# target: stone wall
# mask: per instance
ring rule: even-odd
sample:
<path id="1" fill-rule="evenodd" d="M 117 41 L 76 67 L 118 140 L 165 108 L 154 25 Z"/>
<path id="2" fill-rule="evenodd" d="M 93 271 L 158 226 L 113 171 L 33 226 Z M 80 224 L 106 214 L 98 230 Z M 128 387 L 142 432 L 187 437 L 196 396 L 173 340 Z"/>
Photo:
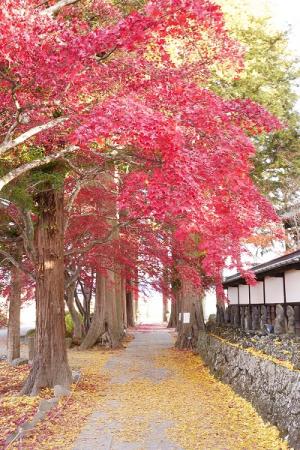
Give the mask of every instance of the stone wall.
<path id="1" fill-rule="evenodd" d="M 291 370 L 281 365 L 268 360 L 253 355 L 248 352 L 209 334 L 204 332 L 200 332 L 198 343 L 198 352 L 213 373 L 215 375 L 224 382 L 230 384 L 236 392 L 251 402 L 265 420 L 277 426 L 282 433 L 282 436 L 287 438 L 290 445 L 296 450 L 300 450 L 300 371 Z"/>

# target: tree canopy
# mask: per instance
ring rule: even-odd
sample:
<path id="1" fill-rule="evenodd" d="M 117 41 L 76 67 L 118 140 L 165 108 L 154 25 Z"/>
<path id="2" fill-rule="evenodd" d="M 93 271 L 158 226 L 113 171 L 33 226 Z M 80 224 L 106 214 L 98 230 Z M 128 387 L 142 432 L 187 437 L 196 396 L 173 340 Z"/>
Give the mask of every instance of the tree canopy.
<path id="1" fill-rule="evenodd" d="M 246 97 L 254 70 L 237 40 L 228 33 L 221 9 L 209 0 L 159 0 L 126 4 L 101 0 L 86 2 L 63 0 L 41 4 L 34 0 L 4 0 L 0 7 L 0 98 L 2 104 L 0 130 L 2 138 L 0 145 L 1 168 L 0 187 L 7 201 L 0 204 L 7 218 L 2 229 L 13 228 L 15 236 L 22 239 L 23 255 L 20 261 L 8 254 L 7 241 L 0 248 L 1 254 L 33 279 L 36 287 L 37 317 L 37 351 L 32 370 L 23 392 L 36 392 L 40 387 L 69 382 L 70 376 L 64 344 L 64 296 L 71 312 L 77 283 L 81 282 L 86 312 L 93 292 L 97 301 L 94 318 L 102 322 L 112 344 L 120 339 L 124 317 L 124 288 L 136 282 L 138 272 L 152 277 L 154 285 L 163 290 L 169 286 L 172 270 L 183 285 L 185 280 L 199 289 L 203 283 L 216 283 L 221 290 L 221 272 L 229 264 L 235 264 L 243 271 L 241 259 L 246 239 L 258 229 L 273 226 L 277 219 L 272 207 L 254 184 L 251 175 L 258 136 L 276 132 L 282 127 L 280 121 L 260 104 Z M 58 350 L 55 356 L 51 350 L 54 345 Z M 238 75 L 241 84 L 234 86 Z M 244 80 L 245 69 L 250 71 Z"/>
<path id="2" fill-rule="evenodd" d="M 215 70 L 215 79 L 211 84 L 211 88 L 216 92 L 229 98 L 250 98 L 262 105 L 279 118 L 283 124 L 283 129 L 268 136 L 264 135 L 255 139 L 256 151 L 252 175 L 255 182 L 275 206 L 280 208 L 288 206 L 296 201 L 298 193 L 299 177 L 299 157 L 300 153 L 299 140 L 299 114 L 295 108 L 296 102 L 298 97 L 295 88 L 300 76 L 299 61 L 289 47 L 289 32 L 279 30 L 272 24 L 270 12 L 267 7 L 263 10 L 262 6 L 250 1 L 246 8 L 234 0 L 218 0 L 225 14 L 227 25 L 234 38 L 236 38 L 245 49 L 243 70 L 237 76 L 234 71 L 230 73 L 219 70 Z M 254 12 L 263 11 L 259 14 Z"/>

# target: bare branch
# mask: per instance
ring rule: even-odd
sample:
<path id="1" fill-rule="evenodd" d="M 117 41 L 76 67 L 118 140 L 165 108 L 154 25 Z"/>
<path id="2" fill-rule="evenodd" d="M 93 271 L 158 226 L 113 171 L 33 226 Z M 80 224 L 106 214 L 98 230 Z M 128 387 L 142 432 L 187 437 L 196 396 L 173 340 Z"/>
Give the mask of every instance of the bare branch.
<path id="1" fill-rule="evenodd" d="M 28 275 L 31 279 L 35 280 L 34 274 L 33 273 L 28 271 L 23 267 L 21 263 L 20 263 L 11 255 L 7 252 L 1 249 L 0 250 L 0 254 L 4 256 L 4 259 L 0 262 L 1 264 L 1 266 L 6 259 L 8 261 L 20 270 Z"/>
<path id="2" fill-rule="evenodd" d="M 19 136 L 13 140 L 5 141 L 1 144 L 0 145 L 0 155 L 4 154 L 4 153 L 13 148 L 23 143 L 27 140 L 43 131 L 50 129 L 66 121 L 68 118 L 64 117 L 60 117 L 52 120 L 50 122 L 32 128 Z"/>
<path id="3" fill-rule="evenodd" d="M 70 219 L 71 211 L 76 200 L 82 188 L 89 186 L 95 185 L 99 185 L 99 180 L 95 179 L 96 175 L 103 172 L 102 168 L 96 167 L 89 171 L 86 171 L 78 169 L 77 173 L 80 173 L 83 178 L 79 179 L 76 184 L 76 185 L 71 194 L 68 203 L 66 210 L 67 211 L 64 229 L 66 231 L 68 227 Z M 63 158 L 64 161 L 69 164 L 71 168 L 76 169 L 76 167 L 67 159 Z"/>
<path id="4" fill-rule="evenodd" d="M 104 52 L 96 55 L 96 59 L 101 62 L 109 58 L 109 56 L 111 56 L 117 48 L 117 47 L 116 45 L 113 49 L 107 52 Z"/>
<path id="5" fill-rule="evenodd" d="M 80 300 L 77 290 L 77 288 L 76 286 L 74 293 L 75 302 L 78 309 L 81 315 L 84 316 L 85 312 Z M 77 283 L 78 285 L 78 282 Z"/>
<path id="6" fill-rule="evenodd" d="M 65 286 L 67 290 L 72 284 L 76 283 L 80 274 L 80 271 L 81 269 L 79 265 L 73 273 L 69 273 L 71 272 L 67 270 L 65 272 Z"/>
<path id="7" fill-rule="evenodd" d="M 89 244 L 82 248 L 76 248 L 65 252 L 65 256 L 68 256 L 76 254 L 84 254 L 91 250 L 94 246 L 104 244 L 110 241 L 112 238 L 115 232 L 119 229 L 120 225 L 118 223 L 116 226 L 112 227 L 108 234 L 102 239 L 96 239 L 90 242 Z"/>
<path id="8" fill-rule="evenodd" d="M 46 9 L 41 12 L 42 15 L 47 15 L 52 16 L 59 12 L 63 7 L 73 4 L 78 2 L 80 0 L 60 0 L 55 4 Z"/>
<path id="9" fill-rule="evenodd" d="M 55 154 L 47 156 L 38 160 L 34 160 L 19 167 L 11 171 L 5 175 L 0 179 L 0 191 L 9 183 L 13 180 L 17 178 L 27 172 L 33 169 L 44 165 L 61 158 L 64 155 L 78 150 L 78 146 L 69 146 Z"/>

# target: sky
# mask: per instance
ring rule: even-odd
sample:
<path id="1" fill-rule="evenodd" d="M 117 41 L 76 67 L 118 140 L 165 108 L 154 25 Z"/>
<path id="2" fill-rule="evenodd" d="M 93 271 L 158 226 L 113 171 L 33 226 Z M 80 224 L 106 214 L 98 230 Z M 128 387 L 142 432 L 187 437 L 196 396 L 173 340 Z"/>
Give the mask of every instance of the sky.
<path id="1" fill-rule="evenodd" d="M 274 24 L 281 29 L 285 30 L 289 30 L 289 44 L 291 49 L 300 60 L 300 0 L 268 0 L 269 8 Z M 300 78 L 298 83 L 298 85 L 295 89 L 299 96 L 299 99 L 296 106 L 297 110 L 300 111 Z"/>
<path id="2" fill-rule="evenodd" d="M 293 49 L 297 54 L 300 58 L 300 0 L 269 0 L 270 10 L 275 24 L 284 29 L 286 29 L 290 26 L 291 27 L 290 42 L 291 49 Z"/>

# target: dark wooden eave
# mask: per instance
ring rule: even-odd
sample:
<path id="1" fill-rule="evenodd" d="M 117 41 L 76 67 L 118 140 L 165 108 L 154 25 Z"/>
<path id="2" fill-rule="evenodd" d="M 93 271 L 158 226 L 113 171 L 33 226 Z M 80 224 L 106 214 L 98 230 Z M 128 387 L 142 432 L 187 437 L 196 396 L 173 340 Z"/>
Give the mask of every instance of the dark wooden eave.
<path id="1" fill-rule="evenodd" d="M 256 276 L 256 280 L 262 280 L 266 276 L 280 276 L 284 271 L 292 269 L 300 269 L 300 250 L 291 253 L 269 261 L 265 263 L 251 267 L 249 270 L 253 272 Z M 239 272 L 224 279 L 223 286 L 225 288 L 236 286 L 240 284 L 245 284 L 245 280 Z"/>

